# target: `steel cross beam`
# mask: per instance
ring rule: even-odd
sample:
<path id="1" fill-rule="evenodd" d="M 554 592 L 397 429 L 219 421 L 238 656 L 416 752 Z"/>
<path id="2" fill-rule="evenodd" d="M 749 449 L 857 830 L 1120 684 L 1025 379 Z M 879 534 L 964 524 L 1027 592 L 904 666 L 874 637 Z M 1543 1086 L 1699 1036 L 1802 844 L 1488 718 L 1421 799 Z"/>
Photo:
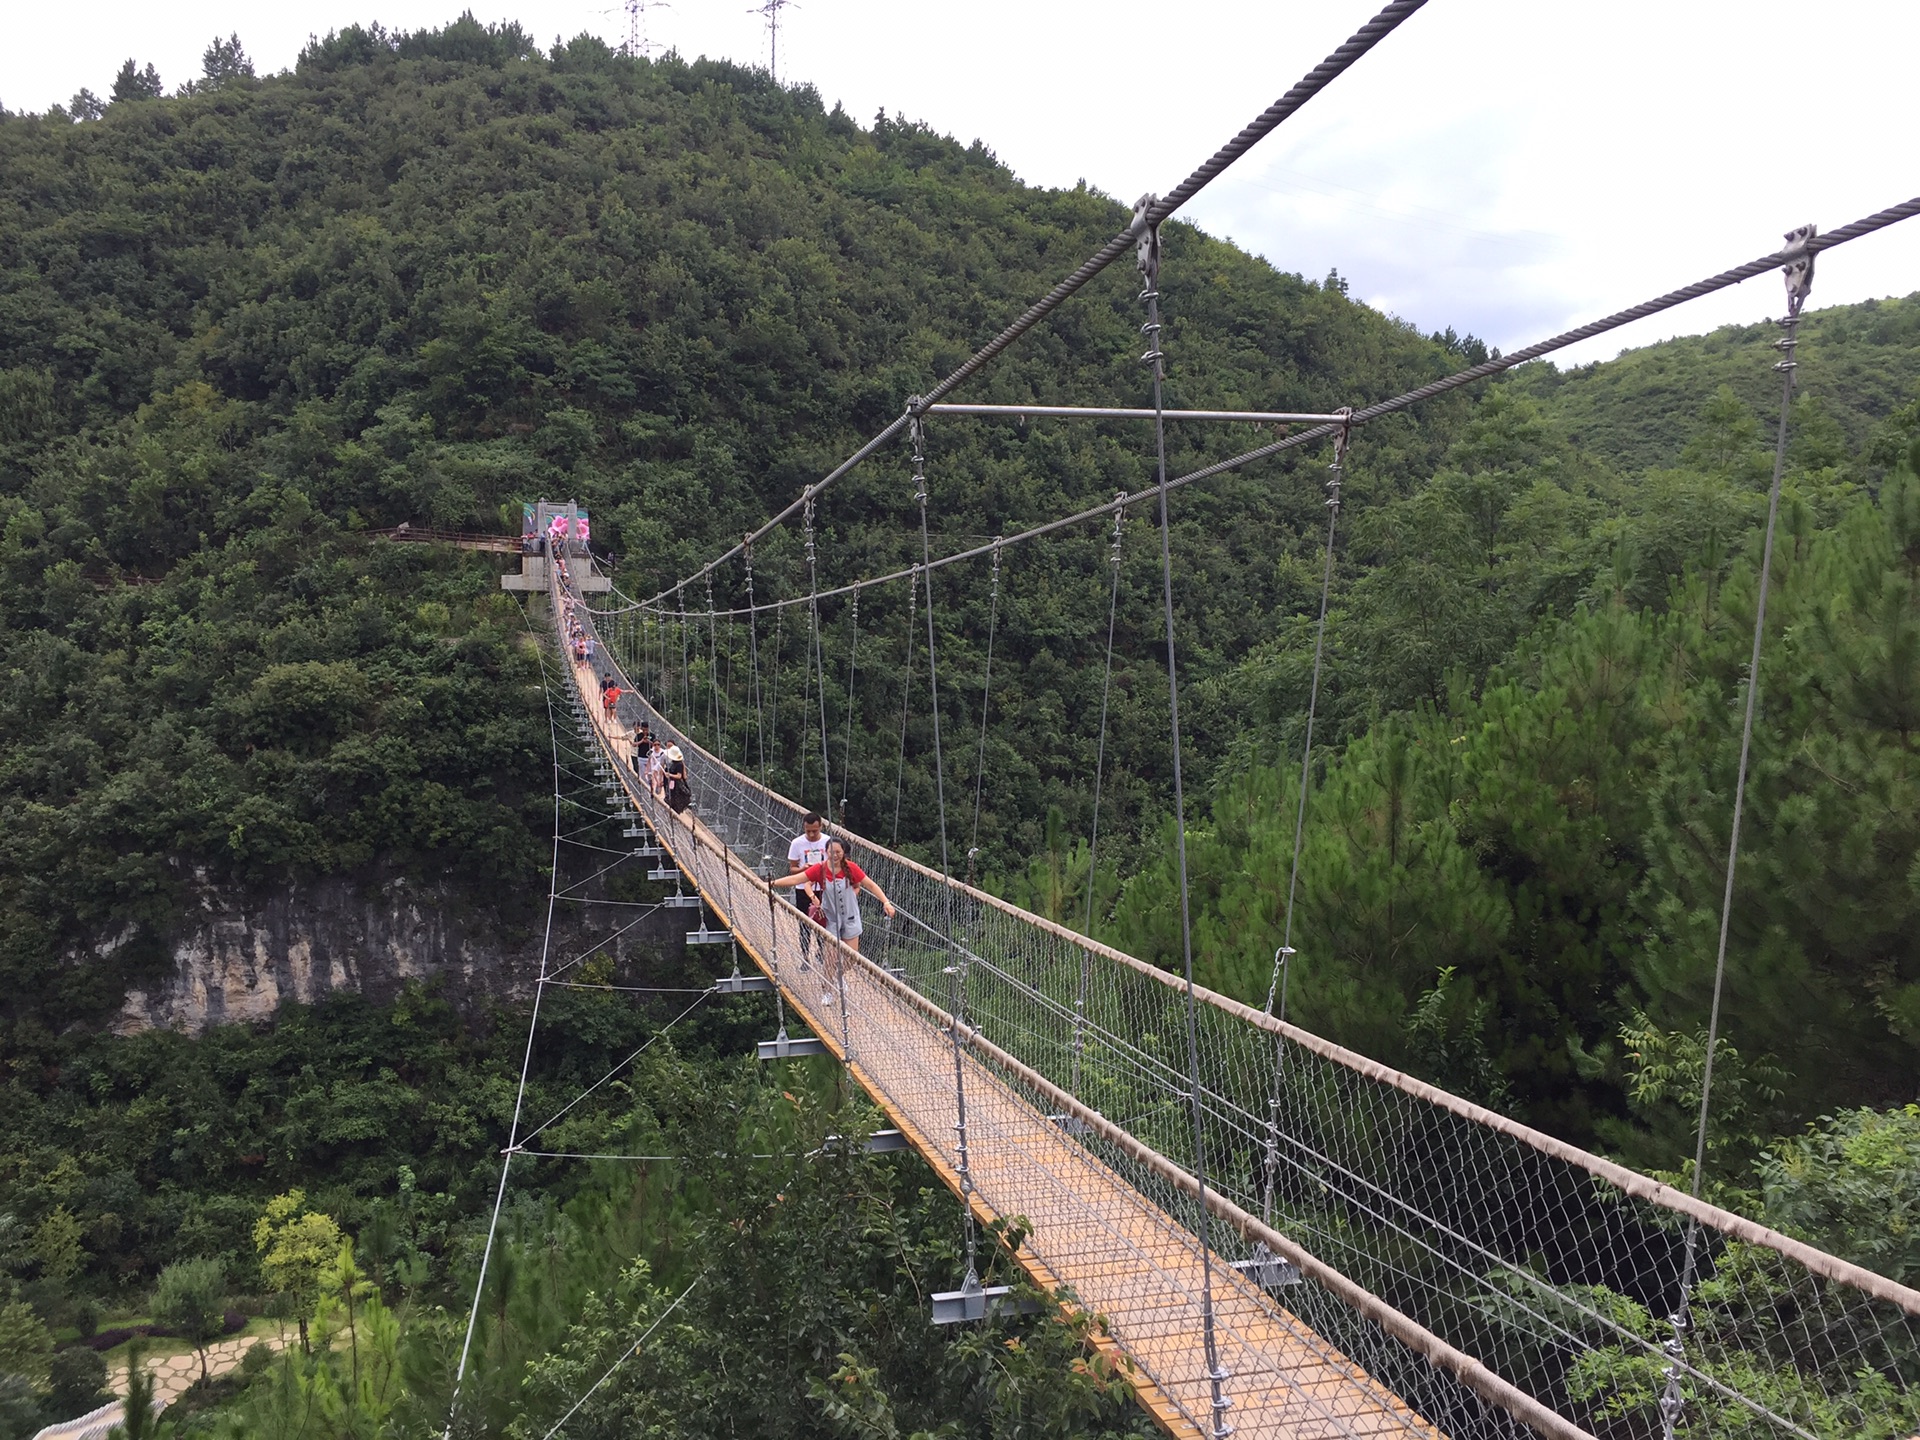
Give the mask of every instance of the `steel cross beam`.
<path id="1" fill-rule="evenodd" d="M 1155 419 L 1156 412 L 1150 408 L 942 403 L 927 405 L 925 414 L 1002 418 Z M 1302 423 L 1307 424 L 1339 423 L 1345 418 L 1342 414 L 1329 413 L 1170 409 L 1163 412 L 1165 420 L 1180 420 L 1274 424 Z"/>

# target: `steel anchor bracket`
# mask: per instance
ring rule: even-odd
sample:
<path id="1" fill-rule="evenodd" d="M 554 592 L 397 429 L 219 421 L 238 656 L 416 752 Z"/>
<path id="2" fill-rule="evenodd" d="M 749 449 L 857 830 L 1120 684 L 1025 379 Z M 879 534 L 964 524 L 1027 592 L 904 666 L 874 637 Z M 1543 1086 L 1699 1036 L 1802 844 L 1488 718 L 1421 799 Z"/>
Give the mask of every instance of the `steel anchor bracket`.
<path id="1" fill-rule="evenodd" d="M 982 1287 L 975 1276 L 969 1274 L 961 1289 L 951 1292 L 937 1292 L 932 1295 L 932 1323 L 937 1326 L 986 1320 L 990 1315 L 1042 1313 L 1044 1307 L 1040 1301 L 1025 1297 L 1015 1297 L 1009 1285 Z"/>
<path id="2" fill-rule="evenodd" d="M 1263 1289 L 1273 1289 L 1302 1283 L 1302 1274 L 1293 1262 L 1273 1254 L 1264 1242 L 1256 1242 L 1248 1259 L 1231 1262 L 1232 1268 Z"/>
<path id="3" fill-rule="evenodd" d="M 823 1040 L 813 1037 L 789 1038 L 784 1032 L 773 1040 L 758 1042 L 757 1051 L 758 1059 L 763 1062 L 782 1059 L 830 1054 Z"/>

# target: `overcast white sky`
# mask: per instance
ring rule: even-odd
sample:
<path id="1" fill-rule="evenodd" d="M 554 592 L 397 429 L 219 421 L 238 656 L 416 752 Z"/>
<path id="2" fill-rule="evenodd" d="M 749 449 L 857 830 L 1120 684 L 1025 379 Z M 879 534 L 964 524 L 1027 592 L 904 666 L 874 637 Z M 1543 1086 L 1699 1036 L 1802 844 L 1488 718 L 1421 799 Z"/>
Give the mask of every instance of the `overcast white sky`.
<path id="1" fill-rule="evenodd" d="M 1312 279 L 1337 266 L 1357 296 L 1430 330 L 1451 325 L 1509 349 L 1774 248 L 1787 227 L 1810 219 L 1829 229 L 1920 192 L 1920 116 L 1913 105 L 1920 5 L 1911 0 L 1435 0 L 1188 207 L 1186 217 Z M 991 147 L 1029 183 L 1067 186 L 1082 178 L 1121 199 L 1166 189 L 1374 13 L 1372 0 L 1183 0 L 1170 4 L 989 0 L 936 5 L 883 0 L 797 0 L 782 18 L 779 69 L 867 122 L 880 107 Z M 358 21 L 409 29 L 446 23 L 465 0 L 319 0 L 271 7 L 234 0 L 100 0 L 79 9 L 41 4 L 15 11 L 0 64 L 0 103 L 37 111 L 85 86 L 103 94 L 124 57 L 155 62 L 169 88 L 196 75 L 208 39 L 236 31 L 263 73 L 290 66 L 307 36 Z M 1822 258 L 1814 291 L 1815 306 L 1920 291 L 1920 219 Z M 766 64 L 766 29 L 744 0 L 681 0 L 648 13 L 649 39 L 663 47 Z M 1780 285 L 1766 277 L 1566 354 L 1566 362 L 1608 357 L 1624 346 L 1781 312 Z M 615 0 L 474 0 L 481 20 L 519 19 L 543 44 L 587 30 L 619 44 L 627 18 Z"/>

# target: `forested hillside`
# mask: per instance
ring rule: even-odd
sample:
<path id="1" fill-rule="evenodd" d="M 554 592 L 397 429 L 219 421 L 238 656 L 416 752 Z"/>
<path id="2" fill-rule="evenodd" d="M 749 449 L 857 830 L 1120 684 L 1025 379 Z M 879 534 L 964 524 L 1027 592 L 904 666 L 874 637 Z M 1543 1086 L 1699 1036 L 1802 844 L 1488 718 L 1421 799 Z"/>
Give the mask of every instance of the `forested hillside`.
<path id="1" fill-rule="evenodd" d="M 10 1015 L 54 1001 L 61 1019 L 101 1005 L 154 944 L 192 866 L 251 882 L 287 865 L 335 870 L 386 855 L 496 895 L 534 884 L 515 791 L 527 757 L 523 682 L 502 639 L 520 623 L 483 574 L 365 545 L 356 531 L 405 521 L 499 527 L 526 496 L 572 495 L 588 503 L 630 589 L 679 575 L 823 470 L 1125 216 L 1109 198 L 1021 188 L 989 154 L 883 118 L 870 130 L 754 73 L 706 64 L 631 65 L 588 38 L 541 58 L 522 35 L 465 24 L 398 40 L 355 30 L 312 46 L 293 75 L 260 83 L 238 76 L 182 99 L 121 100 L 88 122 L 13 117 L 0 127 L 0 292 L 7 639 L 5 850 Z M 1169 261 L 1201 280 L 1173 319 L 1184 401 L 1318 407 L 1444 372 L 1444 350 L 1346 299 L 1180 228 Z M 1092 739 L 1061 736 L 1054 717 L 1083 707 L 1101 561 L 1092 536 L 1080 572 L 1009 582 L 1010 646 L 1049 678 L 1002 710 L 999 797 L 985 822 L 998 854 L 1034 846 L 1046 801 L 1083 790 Z M 937 439 L 935 518 L 943 541 L 990 534 L 1145 476 L 1138 434 L 1024 436 L 958 425 Z M 1216 489 L 1189 510 L 1182 563 L 1200 674 L 1250 645 L 1289 593 L 1268 562 L 1318 499 L 1269 475 Z M 982 394 L 1136 398 L 1131 293 L 1121 276 L 995 373 Z M 911 491 L 896 459 L 856 478 L 823 517 L 827 562 L 843 572 L 903 556 Z M 1459 402 L 1384 433 L 1379 463 L 1404 485 L 1434 461 Z M 59 956 L 105 946 L 126 959 L 98 988 L 49 997 L 31 980 Z M 1121 718 L 1123 770 L 1155 774 L 1159 726 L 1147 695 Z M 893 755 L 861 748 L 867 820 L 892 799 Z M 761 593 L 799 582 L 791 544 L 761 556 Z M 932 781 L 917 752 L 908 833 L 926 838 Z M 962 633 L 986 597 L 948 594 L 941 618 Z M 898 635 L 899 596 L 870 605 L 862 624 Z M 956 698 L 970 687 L 965 640 L 950 661 Z"/>
<path id="2" fill-rule="evenodd" d="M 1561 370 L 1549 363 L 1527 367 L 1508 382 L 1541 399 L 1575 444 L 1631 473 L 1673 467 L 1694 437 L 1700 420 L 1723 386 L 1755 414 L 1772 416 L 1779 401 L 1771 371 L 1752 360 L 1777 335 L 1771 325 L 1726 326 L 1707 335 L 1684 337 L 1625 352 L 1612 361 Z M 1920 383 L 1920 292 L 1907 297 L 1808 312 L 1800 328 L 1798 391 L 1793 418 L 1792 455 L 1807 467 L 1837 464 L 1871 446 L 1886 415 L 1912 399 Z M 1770 292 L 1753 296 L 1760 308 L 1776 308 L 1780 297 Z"/>
<path id="3" fill-rule="evenodd" d="M 211 47 L 205 77 L 169 97 L 130 67 L 112 103 L 0 120 L 0 1073 L 0 1439 L 91 1393 L 80 1342 L 102 1320 L 148 1319 L 168 1267 L 217 1260 L 234 1302 L 334 1333 L 358 1304 L 381 1385 L 354 1391 L 325 1346 L 203 1397 L 202 1431 L 289 1434 L 294 1412 L 333 1405 L 337 1434 L 437 1433 L 509 1114 L 524 1014 L 412 991 L 391 1007 L 343 999 L 202 1038 L 107 1033 L 128 986 L 171 967 L 182 916 L 322 873 L 374 890 L 402 876 L 509 930 L 539 925 L 550 820 L 546 713 L 525 616 L 488 559 L 369 538 L 396 523 L 515 530 L 524 499 L 578 497 L 626 595 L 670 586 L 817 478 L 1125 222 L 1112 196 L 1024 187 L 989 152 L 723 64 L 628 60 L 588 37 L 553 49 L 467 19 L 416 35 L 355 28 L 311 44 L 291 74 L 255 78 L 236 44 Z M 1288 995 L 1291 1018 L 1530 1122 L 1666 1173 L 1689 1161 L 1777 392 L 1771 327 L 1752 325 L 1562 372 L 1540 365 L 1359 432 L 1345 484 Z M 926 1171 L 900 1159 L 801 1163 L 826 1135 L 869 1123 L 827 1073 L 766 1075 L 744 1060 L 758 1011 L 703 1011 L 556 1132 L 556 1148 L 680 1156 L 648 1167 L 530 1165 L 483 1316 L 473 1432 L 537 1435 L 687 1284 L 716 1274 L 581 1418 L 582 1433 L 1000 1434 L 1125 1432 L 1142 1426 L 1082 1331 L 1048 1320 L 932 1337 L 923 1294 L 954 1279 L 958 1212 Z M 1794 419 L 1729 978 L 1711 1183 L 1725 1200 L 1910 1282 L 1920 1134 L 1920 298 L 1810 314 Z M 1088 850 L 1111 572 L 1104 524 L 1006 551 L 994 600 L 986 561 L 943 571 L 933 588 L 952 840 L 990 886 L 1056 918 L 1094 932 L 1167 965 L 1178 961 L 1157 540 L 1141 512 L 1124 528 L 1098 864 Z M 1323 456 L 1302 454 L 1181 491 L 1173 520 L 1200 978 L 1260 1004 L 1282 932 L 1324 532 Z M 1397 393 L 1485 354 L 1478 340 L 1431 336 L 1174 223 L 1162 275 L 1171 404 L 1324 410 Z M 895 586 L 822 608 L 835 795 L 823 786 L 804 607 L 760 623 L 775 784 L 924 856 L 938 839 L 925 654 L 909 658 L 909 595 Z M 956 550 L 1149 482 L 1152 435 L 1139 426 L 945 420 L 929 429 L 932 549 Z M 1116 267 L 968 389 L 980 400 L 1143 404 L 1135 278 Z M 817 515 L 823 584 L 916 560 L 919 517 L 903 451 L 888 451 L 832 489 Z M 557 1003 L 532 1093 L 553 1105 L 668 1028 L 672 1009 L 590 989 Z M 745 674 L 693 665 L 696 729 L 727 695 L 731 756 L 755 733 Z M 758 599 L 805 591 L 800 535 L 789 528 L 754 555 Z M 1263 434 L 1173 426 L 1176 471 L 1261 443 Z M 658 955 L 625 981 L 671 987 L 698 977 Z M 720 622 L 708 654 L 745 655 L 742 627 Z M 716 603 L 744 598 L 738 566 L 714 574 Z"/>

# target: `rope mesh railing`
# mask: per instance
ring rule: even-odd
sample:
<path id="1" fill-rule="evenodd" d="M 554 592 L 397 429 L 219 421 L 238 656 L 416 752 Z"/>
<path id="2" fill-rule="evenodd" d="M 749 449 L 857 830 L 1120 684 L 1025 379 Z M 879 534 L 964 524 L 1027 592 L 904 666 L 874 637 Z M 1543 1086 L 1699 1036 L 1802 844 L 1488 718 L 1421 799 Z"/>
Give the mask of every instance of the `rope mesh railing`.
<path id="1" fill-rule="evenodd" d="M 1201 989 L 1199 1074 L 1219 1352 L 1240 1434 L 1657 1435 L 1668 1366 L 1679 1364 L 1686 1404 L 1673 1434 L 1706 1437 L 1907 1437 L 1920 1435 L 1920 1294 L 1442 1092 L 1225 997 Z M 995 1214 L 1024 1217 L 1038 1263 L 1106 1317 L 1118 1344 L 1196 1430 L 1210 1427 L 1208 1379 L 1199 1366 L 1200 1266 L 1183 990 L 1177 978 L 850 834 L 856 859 L 885 889 L 899 912 L 890 924 L 871 914 L 860 960 L 831 968 L 818 945 L 802 956 L 802 915 L 754 879 L 774 872 L 804 809 L 719 761 L 660 712 L 636 699 L 637 713 L 684 751 L 699 820 L 687 825 L 631 781 L 648 820 L 743 944 L 770 969 L 791 1006 L 897 1115 L 912 1117 L 930 1153 L 952 1156 L 955 1103 L 947 972 L 964 961 L 968 1142 L 972 1183 Z M 1687 1220 L 1703 1226 L 1699 1276 L 1677 1336 Z M 632 662 L 620 628 L 602 669 Z"/>

